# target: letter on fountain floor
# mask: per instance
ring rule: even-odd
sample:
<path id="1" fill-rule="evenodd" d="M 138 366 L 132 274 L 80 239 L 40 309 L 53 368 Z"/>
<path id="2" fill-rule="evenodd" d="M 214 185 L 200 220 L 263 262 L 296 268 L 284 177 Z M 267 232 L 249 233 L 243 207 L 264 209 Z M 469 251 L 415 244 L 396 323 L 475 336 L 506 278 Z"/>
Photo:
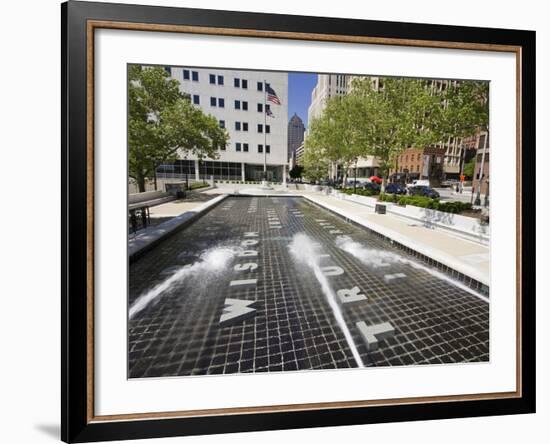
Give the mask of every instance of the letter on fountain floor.
<path id="1" fill-rule="evenodd" d="M 342 289 L 337 291 L 337 294 L 340 301 L 343 304 L 367 300 L 367 296 L 360 293 L 362 291 L 356 286 L 351 289 Z"/>
<path id="2" fill-rule="evenodd" d="M 256 312 L 256 308 L 248 307 L 257 301 L 240 300 L 238 299 L 226 298 L 224 303 L 225 305 L 224 309 L 219 321 L 219 325 L 223 327 L 228 325 L 242 321 L 251 317 L 255 316 Z"/>
<path id="3" fill-rule="evenodd" d="M 368 351 L 372 351 L 378 349 L 378 342 L 387 338 L 395 336 L 395 328 L 388 322 L 383 323 L 369 326 L 367 326 L 365 322 L 361 321 L 362 322 L 355 323 L 360 332 L 366 344 Z"/>

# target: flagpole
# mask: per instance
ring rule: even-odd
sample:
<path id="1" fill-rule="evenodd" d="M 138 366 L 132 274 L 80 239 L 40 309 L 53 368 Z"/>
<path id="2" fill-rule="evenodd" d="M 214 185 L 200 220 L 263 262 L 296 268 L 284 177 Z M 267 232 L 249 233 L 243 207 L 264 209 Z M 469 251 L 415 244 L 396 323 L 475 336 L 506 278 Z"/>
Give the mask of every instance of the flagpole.
<path id="1" fill-rule="evenodd" d="M 267 93 L 266 86 L 267 88 L 267 83 L 264 78 L 264 104 L 263 108 L 264 116 L 264 151 L 264 181 L 268 182 L 267 181 L 267 142 L 266 122 L 267 110 Z"/>

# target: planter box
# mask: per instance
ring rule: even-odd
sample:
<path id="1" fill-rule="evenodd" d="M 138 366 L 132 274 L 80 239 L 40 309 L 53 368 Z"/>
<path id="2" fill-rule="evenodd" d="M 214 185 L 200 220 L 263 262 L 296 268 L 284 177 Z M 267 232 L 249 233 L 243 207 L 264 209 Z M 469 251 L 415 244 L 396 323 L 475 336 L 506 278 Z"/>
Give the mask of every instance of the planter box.
<path id="1" fill-rule="evenodd" d="M 373 197 L 357 195 L 355 194 L 351 194 L 353 195 L 345 195 L 345 199 L 354 202 L 371 207 L 375 207 L 378 201 L 377 198 Z"/>
<path id="2" fill-rule="evenodd" d="M 396 205 L 392 205 L 388 210 L 389 214 L 394 214 L 421 222 L 425 226 L 430 227 L 435 227 L 447 229 L 466 235 L 473 238 L 477 241 L 488 243 L 490 239 L 490 229 L 488 225 L 481 223 L 480 219 L 424 208 L 408 205 L 403 207 Z"/>

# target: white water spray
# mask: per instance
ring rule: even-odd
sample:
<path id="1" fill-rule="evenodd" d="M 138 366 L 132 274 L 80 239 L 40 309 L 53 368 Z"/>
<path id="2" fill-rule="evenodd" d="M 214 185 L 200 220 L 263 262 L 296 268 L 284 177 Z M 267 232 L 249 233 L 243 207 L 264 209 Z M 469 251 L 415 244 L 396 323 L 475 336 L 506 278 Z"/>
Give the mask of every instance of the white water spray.
<path id="1" fill-rule="evenodd" d="M 224 271 L 233 257 L 237 254 L 239 250 L 235 248 L 223 247 L 218 247 L 207 250 L 202 254 L 197 262 L 187 265 L 181 267 L 165 280 L 137 298 L 129 309 L 129 318 L 131 319 L 138 313 L 144 309 L 152 302 L 164 293 L 173 289 L 175 284 L 191 276 L 195 276 L 200 273 L 218 274 Z"/>
<path id="2" fill-rule="evenodd" d="M 341 309 L 337 302 L 335 293 L 326 277 L 323 273 L 320 264 L 321 254 L 316 251 L 318 246 L 310 237 L 303 233 L 299 233 L 294 235 L 289 247 L 291 253 L 297 262 L 302 263 L 312 269 L 316 278 L 321 286 L 323 292 L 345 337 L 358 367 L 365 367 L 349 329 L 345 323 Z"/>
<path id="3" fill-rule="evenodd" d="M 335 241 L 337 246 L 358 259 L 367 266 L 373 268 L 383 267 L 398 263 L 408 265 L 418 270 L 421 270 L 437 278 L 445 281 L 477 297 L 485 302 L 489 303 L 489 298 L 485 297 L 462 283 L 451 278 L 445 274 L 412 260 L 395 253 L 387 251 L 369 248 L 358 242 L 353 241 L 349 236 L 338 236 Z"/>

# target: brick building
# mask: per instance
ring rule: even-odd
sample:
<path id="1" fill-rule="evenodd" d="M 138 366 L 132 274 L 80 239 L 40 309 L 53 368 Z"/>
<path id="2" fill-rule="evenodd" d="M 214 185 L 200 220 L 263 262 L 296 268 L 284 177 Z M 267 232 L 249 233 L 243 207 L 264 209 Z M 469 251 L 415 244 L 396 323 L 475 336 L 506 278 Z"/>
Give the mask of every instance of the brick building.
<path id="1" fill-rule="evenodd" d="M 397 157 L 395 167 L 390 169 L 390 176 L 392 180 L 406 183 L 418 179 L 428 179 L 433 186 L 437 186 L 441 180 L 443 175 L 443 168 L 446 148 L 431 147 L 421 148 L 415 148 L 411 147 L 406 149 Z"/>
<path id="2" fill-rule="evenodd" d="M 490 154 L 489 138 L 487 132 L 480 132 L 475 138 L 476 154 L 476 158 L 474 171 L 474 175 L 472 183 L 473 191 L 475 193 L 480 192 L 480 194 L 485 195 L 488 193 L 489 183 L 489 176 L 490 164 L 489 166 Z"/>

